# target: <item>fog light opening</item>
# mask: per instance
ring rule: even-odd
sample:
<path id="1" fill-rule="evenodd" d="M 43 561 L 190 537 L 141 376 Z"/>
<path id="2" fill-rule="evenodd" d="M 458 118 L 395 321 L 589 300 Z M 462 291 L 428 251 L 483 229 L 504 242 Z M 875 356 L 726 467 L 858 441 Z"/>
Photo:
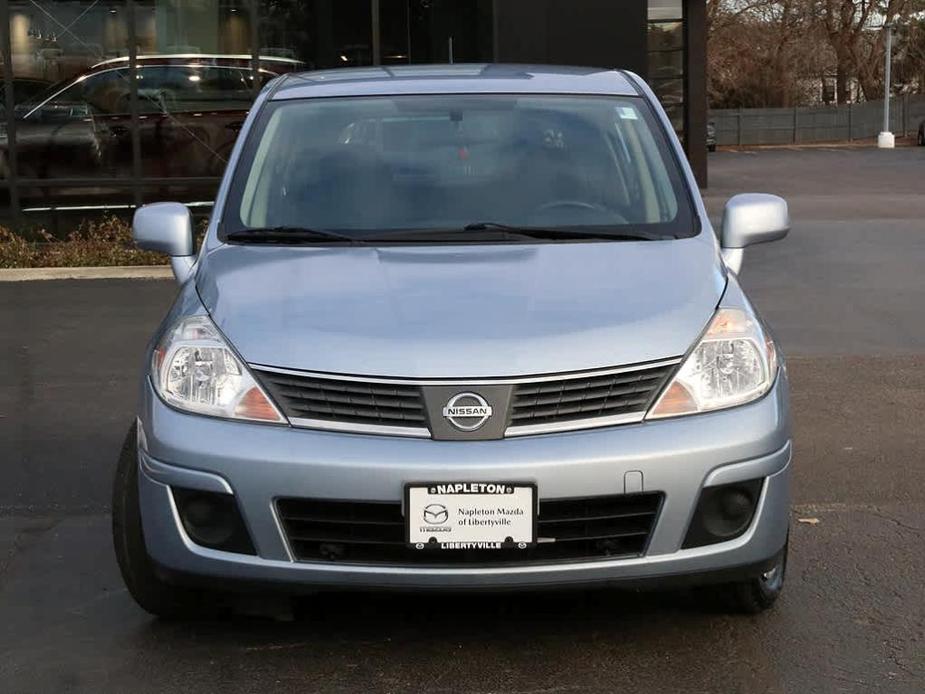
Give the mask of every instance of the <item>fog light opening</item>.
<path id="1" fill-rule="evenodd" d="M 747 489 L 735 486 L 719 489 L 713 496 L 710 503 L 706 504 L 704 509 L 703 522 L 705 529 L 712 535 L 719 539 L 728 539 L 740 535 L 746 528 L 751 519 L 754 509 L 754 500 Z"/>
<path id="2" fill-rule="evenodd" d="M 185 528 L 193 541 L 208 546 L 222 545 L 230 539 L 234 532 L 234 519 L 226 504 L 218 504 L 211 498 L 204 495 L 200 495 L 187 502 L 181 516 Z"/>
<path id="3" fill-rule="evenodd" d="M 723 516 L 730 520 L 740 519 L 752 512 L 754 505 L 754 501 L 747 492 L 739 488 L 731 488 L 724 491 L 721 496 L 720 503 L 720 510 Z"/>
<path id="4" fill-rule="evenodd" d="M 178 488 L 171 488 L 180 520 L 187 535 L 191 541 L 200 546 L 224 551 L 256 555 L 252 541 L 243 521 L 234 495 Z"/>
<path id="5" fill-rule="evenodd" d="M 759 500 L 763 479 L 759 479 L 706 488 L 702 492 L 683 546 L 685 548 L 707 545 L 730 540 L 740 536 L 747 530 L 751 523 Z"/>

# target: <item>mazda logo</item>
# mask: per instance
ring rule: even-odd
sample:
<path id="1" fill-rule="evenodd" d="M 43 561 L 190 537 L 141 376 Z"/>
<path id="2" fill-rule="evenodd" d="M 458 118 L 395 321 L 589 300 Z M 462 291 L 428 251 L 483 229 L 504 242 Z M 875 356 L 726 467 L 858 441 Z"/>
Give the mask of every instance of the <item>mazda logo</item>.
<path id="1" fill-rule="evenodd" d="M 452 426 L 461 431 L 475 431 L 484 425 L 492 415 L 492 408 L 482 396 L 471 392 L 464 392 L 453 396 L 442 410 L 442 414 Z"/>
<path id="2" fill-rule="evenodd" d="M 425 506 L 423 510 L 423 520 L 429 524 L 440 524 L 445 523 L 448 519 L 448 510 L 444 505 L 435 503 Z"/>

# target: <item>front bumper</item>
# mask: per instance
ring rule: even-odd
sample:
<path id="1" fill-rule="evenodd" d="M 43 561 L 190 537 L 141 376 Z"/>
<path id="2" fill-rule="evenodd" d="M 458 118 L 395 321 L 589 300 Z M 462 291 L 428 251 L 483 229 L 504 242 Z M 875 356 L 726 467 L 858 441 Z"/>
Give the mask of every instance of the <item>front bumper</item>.
<path id="1" fill-rule="evenodd" d="M 490 441 L 457 442 L 334 433 L 228 421 L 184 414 L 167 407 L 146 383 L 139 420 L 140 499 L 146 546 L 154 561 L 169 575 L 191 578 L 279 584 L 301 589 L 346 587 L 493 589 L 625 582 L 634 584 L 718 572 L 723 575 L 764 565 L 785 545 L 789 520 L 791 450 L 786 377 L 783 370 L 772 391 L 758 402 L 721 412 L 585 431 Z M 568 563 L 491 566 L 418 567 L 299 562 L 292 559 L 273 507 L 278 496 L 365 501 L 399 501 L 405 481 L 535 481 L 540 499 L 620 494 L 631 491 L 662 491 L 666 497 L 644 556 Z M 194 544 L 181 528 L 169 486 L 235 494 L 258 556 L 217 551 Z M 745 533 L 731 541 L 689 549 L 680 549 L 702 487 L 765 478 L 755 517 Z"/>

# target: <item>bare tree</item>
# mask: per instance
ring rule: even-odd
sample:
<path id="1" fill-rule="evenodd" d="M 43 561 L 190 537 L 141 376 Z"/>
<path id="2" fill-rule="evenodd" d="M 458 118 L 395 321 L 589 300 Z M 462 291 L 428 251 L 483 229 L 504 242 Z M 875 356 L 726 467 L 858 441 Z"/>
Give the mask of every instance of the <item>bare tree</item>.
<path id="1" fill-rule="evenodd" d="M 905 15 L 911 0 L 816 0 L 813 13 L 823 28 L 836 60 L 836 86 L 837 100 L 841 103 L 848 101 L 850 97 L 848 79 L 855 76 L 866 99 L 882 98 L 884 91 L 882 66 L 884 55 L 884 33 L 878 29 L 887 21 L 892 22 Z"/>
<path id="2" fill-rule="evenodd" d="M 806 102 L 806 84 L 818 85 L 822 79 L 835 75 L 837 102 L 846 103 L 852 99 L 852 81 L 856 80 L 864 99 L 878 99 L 884 95 L 884 41 L 883 24 L 888 21 L 898 25 L 896 75 L 902 89 L 921 88 L 925 77 L 925 0 L 707 0 L 710 90 L 711 104 L 726 106 L 785 106 Z"/>
<path id="3" fill-rule="evenodd" d="M 921 93 L 925 88 L 925 16 L 919 8 L 912 14 L 909 21 L 900 27 L 894 38 L 894 53 L 893 88 L 903 93 Z"/>
<path id="4" fill-rule="evenodd" d="M 710 95 L 713 106 L 741 107 L 786 106 L 805 101 L 805 77 L 824 73 L 829 51 L 819 51 L 819 44 L 826 41 L 819 33 L 811 14 L 811 4 L 806 0 L 707 0 L 708 24 Z"/>

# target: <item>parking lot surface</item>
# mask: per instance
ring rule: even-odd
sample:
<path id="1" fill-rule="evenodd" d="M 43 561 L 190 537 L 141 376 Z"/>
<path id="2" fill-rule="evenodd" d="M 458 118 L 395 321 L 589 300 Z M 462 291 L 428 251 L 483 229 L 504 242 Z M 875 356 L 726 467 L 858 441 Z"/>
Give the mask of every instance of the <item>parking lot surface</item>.
<path id="1" fill-rule="evenodd" d="M 731 617 L 711 611 L 692 593 L 642 594 L 608 591 L 483 595 L 329 595 L 305 601 L 293 622 L 244 617 L 217 623 L 178 624 L 154 621 L 132 604 L 119 577 L 109 540 L 109 495 L 116 454 L 132 415 L 144 344 L 172 300 L 174 286 L 164 281 L 66 281 L 0 283 L 0 692 L 254 692 L 291 691 L 538 692 L 925 692 L 925 473 L 925 320 L 925 196 L 920 194 L 925 147 L 884 152 L 871 149 L 774 150 L 712 154 L 708 206 L 717 219 L 725 198 L 739 191 L 782 193 L 791 200 L 795 226 L 787 241 L 747 250 L 742 279 L 789 357 L 795 418 L 795 481 L 788 586 L 774 611 L 755 617 Z"/>

